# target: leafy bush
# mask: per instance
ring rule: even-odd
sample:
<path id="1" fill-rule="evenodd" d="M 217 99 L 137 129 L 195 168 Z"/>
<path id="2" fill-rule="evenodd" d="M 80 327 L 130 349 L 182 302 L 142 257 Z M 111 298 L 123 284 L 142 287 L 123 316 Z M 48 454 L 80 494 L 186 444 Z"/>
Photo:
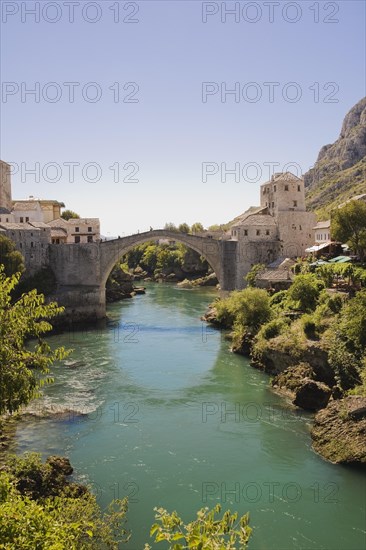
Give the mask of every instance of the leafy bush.
<path id="1" fill-rule="evenodd" d="M 96 502 L 96 497 L 86 489 L 76 494 L 69 491 L 71 484 L 59 485 L 55 490 L 55 484 L 51 482 L 50 465 L 42 465 L 39 455 L 33 454 L 21 458 L 15 457 L 7 469 L 0 472 L 0 534 L 1 548 L 10 548 L 26 550 L 44 550 L 48 549 L 59 550 L 66 548 L 77 550 L 108 548 L 117 550 L 128 538 L 128 534 L 123 527 L 127 510 L 127 500 L 113 502 L 106 513 L 102 513 Z M 43 489 L 43 495 L 23 492 L 21 488 L 32 486 L 32 481 L 34 485 L 40 482 Z M 47 484 L 41 484 L 47 479 Z"/>
<path id="2" fill-rule="evenodd" d="M 307 338 L 312 339 L 318 338 L 317 337 L 317 324 L 315 319 L 313 315 L 307 314 L 306 314 L 302 316 L 301 320 L 304 332 Z"/>
<path id="3" fill-rule="evenodd" d="M 251 269 L 244 278 L 246 282 L 247 282 L 249 287 L 255 287 L 256 285 L 256 278 L 259 273 L 265 269 L 265 265 L 263 264 L 254 264 Z"/>
<path id="4" fill-rule="evenodd" d="M 204 550 L 244 550 L 247 546 L 248 541 L 251 533 L 251 529 L 248 524 L 249 519 L 248 514 L 244 515 L 238 519 L 238 513 L 232 514 L 229 509 L 224 513 L 222 518 L 218 519 L 215 515 L 221 512 L 221 507 L 218 503 L 213 509 L 203 508 L 197 512 L 197 518 L 193 521 L 185 525 L 182 520 L 175 511 L 171 514 L 162 508 L 155 508 L 157 522 L 151 527 L 150 535 L 155 537 L 155 543 L 165 541 L 169 542 L 169 550 L 196 550 L 200 549 Z M 145 544 L 145 550 L 151 550 L 151 546 Z"/>
<path id="5" fill-rule="evenodd" d="M 215 304 L 217 311 L 217 319 L 226 326 L 231 328 L 235 324 L 246 328 L 253 335 L 259 330 L 260 326 L 269 321 L 272 315 L 269 297 L 265 290 L 254 288 L 248 288 L 241 291 L 233 291 L 228 298 L 220 301 Z"/>
<path id="6" fill-rule="evenodd" d="M 290 321 L 285 318 L 278 318 L 270 321 L 262 326 L 257 336 L 263 337 L 265 340 L 269 340 L 278 336 L 288 328 Z"/>
<path id="7" fill-rule="evenodd" d="M 366 350 L 366 290 L 362 290 L 356 294 L 356 296 L 348 301 L 341 311 L 340 318 L 339 329 L 341 336 L 347 343 L 349 350 L 361 355 Z"/>
<path id="8" fill-rule="evenodd" d="M 287 292 L 287 299 L 293 310 L 294 309 L 299 309 L 305 312 L 314 311 L 317 305 L 317 302 L 321 291 L 324 287 L 324 284 L 313 274 L 303 274 L 299 275 L 295 278 L 293 283 Z"/>

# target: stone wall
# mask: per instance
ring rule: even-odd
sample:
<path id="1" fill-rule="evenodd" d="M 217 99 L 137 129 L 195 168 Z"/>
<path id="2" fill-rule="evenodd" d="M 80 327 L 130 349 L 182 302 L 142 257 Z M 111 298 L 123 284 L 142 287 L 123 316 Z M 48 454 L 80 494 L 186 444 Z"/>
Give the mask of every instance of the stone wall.
<path id="1" fill-rule="evenodd" d="M 11 184 L 11 180 L 10 165 L 0 160 L 0 207 L 4 208 L 11 211 L 12 207 Z"/>

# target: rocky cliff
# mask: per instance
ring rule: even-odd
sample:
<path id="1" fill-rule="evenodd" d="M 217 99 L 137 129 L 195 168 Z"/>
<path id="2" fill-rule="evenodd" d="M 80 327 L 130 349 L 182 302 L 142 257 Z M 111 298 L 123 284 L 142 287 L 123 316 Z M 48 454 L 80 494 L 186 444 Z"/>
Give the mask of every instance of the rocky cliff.
<path id="1" fill-rule="evenodd" d="M 310 209 L 316 211 L 320 219 L 328 218 L 332 209 L 353 196 L 366 192 L 366 97 L 358 102 L 349 112 L 344 119 L 340 135 L 335 143 L 323 146 L 319 153 L 318 158 L 313 168 L 306 173 L 304 177 L 307 196 L 307 203 Z"/>

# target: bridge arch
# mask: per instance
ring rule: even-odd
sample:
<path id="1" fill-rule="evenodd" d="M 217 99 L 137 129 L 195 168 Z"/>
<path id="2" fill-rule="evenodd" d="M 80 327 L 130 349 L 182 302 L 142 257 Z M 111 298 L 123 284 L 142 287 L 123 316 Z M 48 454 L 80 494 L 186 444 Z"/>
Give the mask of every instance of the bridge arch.
<path id="1" fill-rule="evenodd" d="M 164 230 L 153 230 L 148 232 L 140 233 L 125 237 L 102 242 L 100 245 L 100 283 L 102 288 L 104 288 L 109 275 L 118 261 L 130 250 L 136 246 L 143 243 L 156 240 L 160 238 L 167 238 L 184 244 L 201 255 L 208 263 L 214 271 L 220 284 L 222 284 L 222 276 L 221 253 L 220 241 L 208 238 L 176 232 Z"/>

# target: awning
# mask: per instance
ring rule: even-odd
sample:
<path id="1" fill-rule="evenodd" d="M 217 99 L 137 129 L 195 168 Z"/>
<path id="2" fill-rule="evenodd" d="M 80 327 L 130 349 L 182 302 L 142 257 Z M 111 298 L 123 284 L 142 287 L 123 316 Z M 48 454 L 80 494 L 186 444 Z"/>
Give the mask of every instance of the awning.
<path id="1" fill-rule="evenodd" d="M 331 242 L 328 242 L 317 245 L 313 245 L 312 247 L 306 249 L 305 252 L 316 252 L 325 248 L 331 245 L 333 243 Z"/>

